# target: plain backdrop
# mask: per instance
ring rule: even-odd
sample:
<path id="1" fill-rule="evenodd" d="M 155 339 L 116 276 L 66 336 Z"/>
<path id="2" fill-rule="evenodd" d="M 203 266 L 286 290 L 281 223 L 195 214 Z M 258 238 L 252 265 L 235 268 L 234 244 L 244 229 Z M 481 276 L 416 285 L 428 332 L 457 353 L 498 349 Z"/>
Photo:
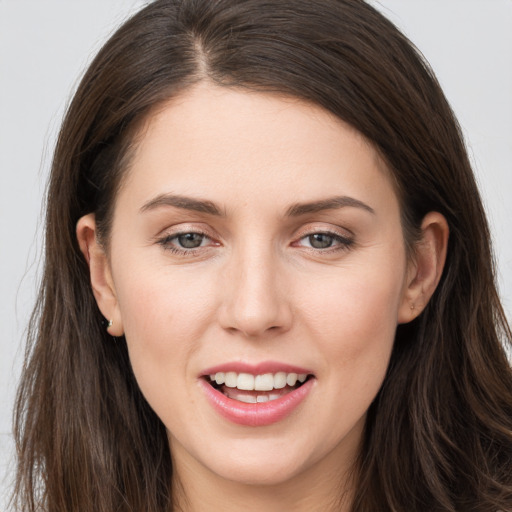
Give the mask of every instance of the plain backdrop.
<path id="1" fill-rule="evenodd" d="M 35 297 L 42 252 L 42 201 L 56 135 L 65 108 L 86 65 L 105 40 L 121 22 L 147 2 L 139 0 L 0 0 L 0 340 L 0 510 L 6 510 L 5 500 L 13 475 L 13 448 L 11 434 L 12 403 L 23 360 L 23 338 Z M 431 63 L 462 126 L 491 224 L 498 264 L 500 290 L 507 313 L 512 318 L 512 239 L 509 222 L 512 217 L 512 203 L 509 197 L 512 190 L 512 29 L 512 0 L 382 0 L 373 2 L 406 33 Z"/>

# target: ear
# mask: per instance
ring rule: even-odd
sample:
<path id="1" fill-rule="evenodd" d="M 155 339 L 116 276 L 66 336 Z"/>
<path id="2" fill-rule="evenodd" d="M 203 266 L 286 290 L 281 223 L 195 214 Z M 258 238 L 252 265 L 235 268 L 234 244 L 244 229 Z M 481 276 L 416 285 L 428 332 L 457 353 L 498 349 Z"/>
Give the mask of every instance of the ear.
<path id="1" fill-rule="evenodd" d="M 109 323 L 107 330 L 113 336 L 122 336 L 124 332 L 123 325 L 111 272 L 110 265 L 106 252 L 97 240 L 97 232 L 95 218 L 94 214 L 89 214 L 79 219 L 76 229 L 76 234 L 81 252 L 82 252 L 87 262 L 89 267 L 92 290 L 97 303 L 100 310 Z"/>
<path id="2" fill-rule="evenodd" d="M 429 212 L 423 220 L 421 227 L 421 238 L 415 245 L 414 252 L 408 264 L 406 280 L 398 316 L 398 323 L 408 323 L 418 316 L 423 311 L 434 292 L 440 280 L 445 263 L 449 236 L 449 229 L 448 224 L 444 216 L 437 212 Z"/>

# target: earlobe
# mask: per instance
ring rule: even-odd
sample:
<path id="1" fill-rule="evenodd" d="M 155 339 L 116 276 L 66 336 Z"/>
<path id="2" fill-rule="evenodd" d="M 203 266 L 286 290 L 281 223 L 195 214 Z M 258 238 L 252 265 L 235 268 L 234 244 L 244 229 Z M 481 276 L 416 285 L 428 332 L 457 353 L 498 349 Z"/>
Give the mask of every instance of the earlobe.
<path id="1" fill-rule="evenodd" d="M 107 255 L 104 249 L 97 239 L 97 232 L 95 218 L 94 214 L 89 214 L 80 218 L 77 224 L 76 230 L 76 234 L 80 249 L 89 267 L 91 285 L 94 296 L 100 310 L 107 321 L 106 327 L 109 333 L 113 336 L 119 336 L 123 335 L 124 331 L 116 293 L 114 284 Z"/>
<path id="2" fill-rule="evenodd" d="M 449 230 L 448 224 L 444 216 L 437 212 L 430 212 L 424 217 L 421 227 L 421 239 L 416 243 L 413 257 L 410 261 L 398 316 L 398 323 L 408 323 L 418 316 L 426 306 L 434 292 L 441 278 L 446 258 L 448 244 Z"/>

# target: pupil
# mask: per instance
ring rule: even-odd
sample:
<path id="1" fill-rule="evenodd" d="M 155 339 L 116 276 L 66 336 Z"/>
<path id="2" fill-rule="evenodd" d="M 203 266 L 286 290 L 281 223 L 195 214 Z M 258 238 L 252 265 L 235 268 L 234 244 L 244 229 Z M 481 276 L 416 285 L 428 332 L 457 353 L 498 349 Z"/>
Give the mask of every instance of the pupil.
<path id="1" fill-rule="evenodd" d="M 196 248 L 200 246 L 203 240 L 203 235 L 196 233 L 186 233 L 178 236 L 178 241 L 180 245 L 184 248 Z"/>
<path id="2" fill-rule="evenodd" d="M 317 233 L 309 236 L 309 240 L 310 244 L 313 248 L 322 249 L 328 248 L 332 246 L 333 241 L 333 237 L 327 234 Z"/>

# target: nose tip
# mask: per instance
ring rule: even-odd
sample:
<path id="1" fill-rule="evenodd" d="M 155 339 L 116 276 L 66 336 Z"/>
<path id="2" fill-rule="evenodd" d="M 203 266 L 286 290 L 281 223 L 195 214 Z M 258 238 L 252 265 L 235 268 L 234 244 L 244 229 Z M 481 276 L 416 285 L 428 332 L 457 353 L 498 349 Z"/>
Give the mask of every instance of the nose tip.
<path id="1" fill-rule="evenodd" d="M 272 333 L 276 333 L 287 330 L 289 322 L 286 317 L 286 313 L 277 306 L 273 305 L 269 302 L 266 304 L 254 304 L 244 307 L 239 304 L 237 306 L 237 311 L 232 314 L 229 321 L 224 324 L 227 330 L 233 332 L 238 332 L 249 338 L 254 338 L 263 336 Z"/>
<path id="2" fill-rule="evenodd" d="M 220 310 L 219 316 L 222 327 L 232 333 L 239 333 L 248 338 L 255 338 L 286 331 L 290 328 L 292 319 L 291 308 L 283 286 L 282 280 L 278 280 L 274 266 L 260 261 L 255 265 L 251 265 L 247 261 L 242 271 L 237 272 L 239 278 L 232 281 L 233 285 L 225 288 L 225 298 Z"/>

